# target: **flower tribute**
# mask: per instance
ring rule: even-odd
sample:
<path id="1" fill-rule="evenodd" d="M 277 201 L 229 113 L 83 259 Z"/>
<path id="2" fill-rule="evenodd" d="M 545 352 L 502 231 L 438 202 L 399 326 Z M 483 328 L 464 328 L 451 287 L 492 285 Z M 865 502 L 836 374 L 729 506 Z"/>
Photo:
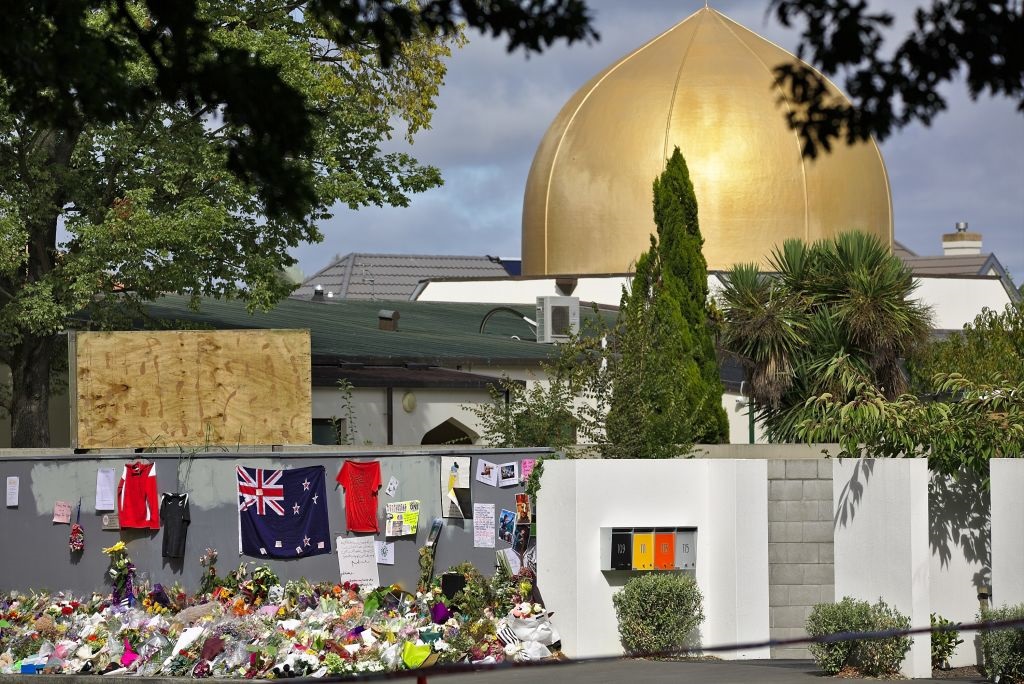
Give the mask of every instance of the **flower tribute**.
<path id="1" fill-rule="evenodd" d="M 375 587 L 302 580 L 281 583 L 270 567 L 242 565 L 221 577 L 216 571 L 217 551 L 208 548 L 201 559 L 204 571 L 199 591 L 191 595 L 178 585 L 167 587 L 136 578 L 136 570 L 122 541 L 102 551 L 110 557 L 111 593 L 78 598 L 63 594 L 13 592 L 0 597 L 0 673 L 127 674 L 154 676 L 265 678 L 359 674 L 429 667 L 436 663 L 495 663 L 507 660 L 536 660 L 556 656 L 558 636 L 543 606 L 534 601 L 534 575 L 527 569 L 514 576 L 501 569 L 488 579 L 467 563 L 449 570 L 464 576 L 465 587 L 449 598 L 442 593 L 440 578 L 412 593 L 397 586 Z"/>

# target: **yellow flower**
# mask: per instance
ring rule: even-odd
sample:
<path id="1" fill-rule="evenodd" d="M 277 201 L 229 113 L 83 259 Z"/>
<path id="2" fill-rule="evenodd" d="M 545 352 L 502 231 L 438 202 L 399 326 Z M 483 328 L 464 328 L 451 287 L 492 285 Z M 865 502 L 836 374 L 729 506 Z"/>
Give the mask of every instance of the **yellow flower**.
<path id="1" fill-rule="evenodd" d="M 126 548 L 124 541 L 122 540 L 110 547 L 104 548 L 102 550 L 103 553 L 108 555 L 122 551 Z"/>

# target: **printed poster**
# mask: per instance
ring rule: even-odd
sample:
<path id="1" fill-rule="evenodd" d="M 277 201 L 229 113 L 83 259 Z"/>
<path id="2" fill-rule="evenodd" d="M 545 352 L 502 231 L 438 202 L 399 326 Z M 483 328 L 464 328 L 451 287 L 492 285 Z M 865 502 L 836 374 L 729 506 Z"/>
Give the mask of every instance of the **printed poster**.
<path id="1" fill-rule="evenodd" d="M 515 494 L 516 506 L 516 524 L 527 524 L 531 522 L 531 509 L 529 496 L 525 493 Z"/>
<path id="2" fill-rule="evenodd" d="M 498 483 L 498 467 L 496 464 L 483 459 L 477 459 L 476 480 L 489 486 L 496 487 Z"/>
<path id="3" fill-rule="evenodd" d="M 95 511 L 111 511 L 116 510 L 116 493 L 117 479 L 115 470 L 112 468 L 100 468 L 97 472 L 96 482 L 95 503 Z"/>
<path id="4" fill-rule="evenodd" d="M 20 480 L 19 476 L 8 476 L 6 483 L 6 507 L 17 507 L 19 503 Z"/>
<path id="5" fill-rule="evenodd" d="M 495 548 L 495 505 L 487 503 L 479 503 L 474 505 L 473 529 L 474 533 L 474 548 Z"/>
<path id="6" fill-rule="evenodd" d="M 383 565 L 395 565 L 394 554 L 394 542 L 374 541 L 376 560 L 377 563 Z"/>
<path id="7" fill-rule="evenodd" d="M 459 456 L 443 456 L 441 459 L 440 480 L 442 511 L 442 517 L 449 518 L 460 518 L 464 519 L 472 517 L 472 502 L 470 490 L 471 464 L 471 458 Z"/>
<path id="8" fill-rule="evenodd" d="M 385 537 L 393 537 L 415 535 L 417 531 L 420 506 L 420 500 L 411 500 L 409 501 L 387 503 L 385 507 L 386 516 L 385 525 Z"/>
<path id="9" fill-rule="evenodd" d="M 394 497 L 397 491 L 399 484 L 399 480 L 392 475 L 389 480 L 385 489 L 385 493 L 390 497 Z"/>
<path id="10" fill-rule="evenodd" d="M 499 465 L 499 486 L 502 487 L 517 485 L 519 484 L 519 463 L 516 461 Z"/>
<path id="11" fill-rule="evenodd" d="M 341 536 L 336 537 L 337 552 L 339 560 L 340 581 L 357 583 L 361 588 L 373 589 L 380 585 L 374 540 L 372 535 L 347 537 Z"/>
<path id="12" fill-rule="evenodd" d="M 498 525 L 498 538 L 504 542 L 512 545 L 515 531 L 515 514 L 512 510 L 502 509 L 500 513 Z"/>

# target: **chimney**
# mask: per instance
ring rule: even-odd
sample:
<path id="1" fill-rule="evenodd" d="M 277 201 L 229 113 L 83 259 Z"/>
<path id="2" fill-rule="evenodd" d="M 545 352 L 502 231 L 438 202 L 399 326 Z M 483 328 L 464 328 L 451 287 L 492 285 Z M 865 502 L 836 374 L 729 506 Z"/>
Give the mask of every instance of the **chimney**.
<path id="1" fill-rule="evenodd" d="M 378 327 L 380 330 L 391 331 L 397 331 L 400 314 L 397 310 L 380 310 L 378 313 Z"/>
<path id="2" fill-rule="evenodd" d="M 942 243 L 944 256 L 961 256 L 981 254 L 982 244 L 982 234 L 975 232 L 968 232 L 968 222 L 956 222 L 955 227 L 957 232 L 943 234 Z"/>
<path id="3" fill-rule="evenodd" d="M 312 297 L 312 301 L 317 302 L 324 302 L 324 291 L 322 285 L 317 284 L 314 289 Z"/>

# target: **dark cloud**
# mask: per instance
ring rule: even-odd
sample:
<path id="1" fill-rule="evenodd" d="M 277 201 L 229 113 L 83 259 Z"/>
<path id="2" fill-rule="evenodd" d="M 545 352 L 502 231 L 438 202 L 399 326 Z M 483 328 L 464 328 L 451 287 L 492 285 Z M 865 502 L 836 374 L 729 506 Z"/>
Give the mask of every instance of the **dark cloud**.
<path id="1" fill-rule="evenodd" d="M 325 244 L 300 248 L 294 253 L 308 274 L 324 266 L 330 254 L 357 251 L 518 255 L 522 194 L 534 151 L 550 122 L 575 90 L 612 62 L 656 36 L 703 6 L 703 2 L 671 0 L 590 0 L 602 41 L 590 46 L 556 46 L 538 57 L 506 53 L 502 43 L 473 33 L 470 44 L 452 58 L 446 83 L 441 92 L 432 129 L 420 135 L 411 151 L 419 160 L 442 168 L 446 186 L 414 198 L 409 209 L 342 210 L 324 226 Z M 921 254 L 939 254 L 941 233 L 950 231 L 956 221 L 966 220 L 984 235 L 984 250 L 993 251 L 1020 281 L 1024 271 L 1024 120 L 1007 100 L 968 100 L 961 83 L 947 89 L 950 110 L 936 119 L 930 128 L 915 126 L 896 134 L 882 146 L 892 186 L 897 238 Z M 794 50 L 798 32 L 782 28 L 765 14 L 766 0 L 730 0 L 711 4 L 733 19 L 787 49 Z M 896 29 L 907 29 L 915 3 L 900 3 Z"/>

